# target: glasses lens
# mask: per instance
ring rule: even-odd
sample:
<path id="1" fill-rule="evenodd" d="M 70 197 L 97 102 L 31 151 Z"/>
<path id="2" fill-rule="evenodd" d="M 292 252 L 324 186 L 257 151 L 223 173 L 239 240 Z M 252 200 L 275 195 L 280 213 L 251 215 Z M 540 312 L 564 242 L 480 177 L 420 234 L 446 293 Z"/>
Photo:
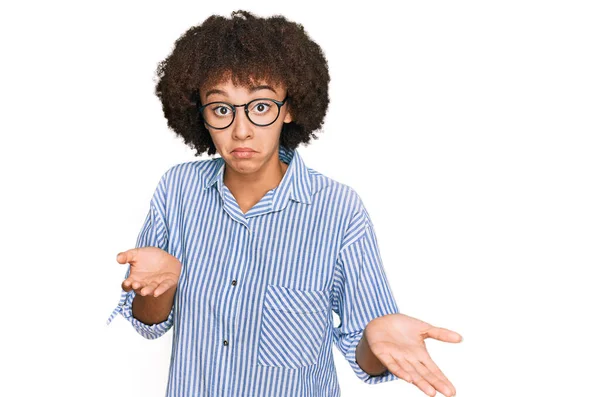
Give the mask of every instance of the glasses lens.
<path id="1" fill-rule="evenodd" d="M 214 128 L 224 128 L 231 124 L 234 116 L 233 110 L 229 104 L 220 102 L 216 102 L 207 105 L 203 110 L 202 113 L 203 118 L 207 124 Z"/>
<path id="2" fill-rule="evenodd" d="M 277 118 L 279 114 L 279 108 L 277 104 L 271 100 L 267 99 L 256 99 L 258 100 L 251 101 L 248 105 L 248 116 L 252 122 L 258 125 L 268 125 L 274 122 Z"/>

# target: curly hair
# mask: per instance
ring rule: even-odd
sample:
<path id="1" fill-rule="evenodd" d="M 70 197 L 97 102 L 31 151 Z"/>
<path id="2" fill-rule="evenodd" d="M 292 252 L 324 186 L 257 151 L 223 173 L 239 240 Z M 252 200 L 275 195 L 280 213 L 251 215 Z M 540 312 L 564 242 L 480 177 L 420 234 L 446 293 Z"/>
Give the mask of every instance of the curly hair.
<path id="1" fill-rule="evenodd" d="M 162 104 L 163 111 L 169 127 L 182 138 L 187 145 L 196 150 L 196 157 L 206 152 L 210 155 L 216 154 L 216 148 L 197 109 L 200 98 L 199 91 L 230 79 L 235 85 L 247 87 L 258 81 L 285 85 L 293 121 L 284 125 L 280 135 L 280 145 L 293 150 L 301 143 L 308 144 L 312 138 L 317 139 L 315 132 L 321 128 L 329 103 L 328 86 L 330 79 L 326 59 L 319 45 L 310 39 L 302 25 L 290 21 L 279 15 L 266 18 L 259 18 L 248 12 L 239 10 L 231 13 L 231 20 L 214 14 L 199 25 L 191 27 L 177 39 L 170 55 L 158 64 L 156 71 L 157 82 L 155 92 Z"/>

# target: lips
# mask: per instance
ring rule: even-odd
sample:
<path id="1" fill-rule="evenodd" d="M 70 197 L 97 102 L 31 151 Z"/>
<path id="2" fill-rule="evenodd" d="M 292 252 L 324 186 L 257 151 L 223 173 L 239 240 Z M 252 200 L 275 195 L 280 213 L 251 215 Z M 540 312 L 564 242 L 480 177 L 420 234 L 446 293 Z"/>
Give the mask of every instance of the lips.
<path id="1" fill-rule="evenodd" d="M 232 156 L 238 159 L 250 159 L 254 156 L 256 152 L 252 149 L 248 148 L 236 148 L 231 152 Z"/>

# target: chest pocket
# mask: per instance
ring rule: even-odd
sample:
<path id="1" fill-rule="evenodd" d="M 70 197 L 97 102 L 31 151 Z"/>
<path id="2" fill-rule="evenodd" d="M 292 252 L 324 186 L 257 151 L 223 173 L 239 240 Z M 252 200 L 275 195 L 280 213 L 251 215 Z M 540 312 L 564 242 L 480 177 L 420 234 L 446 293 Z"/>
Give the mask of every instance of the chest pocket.
<path id="1" fill-rule="evenodd" d="M 328 303 L 328 295 L 326 291 L 306 290 L 299 290 L 273 285 L 268 285 L 264 302 L 258 350 L 258 365 L 294 369 L 315 364 L 326 334 Z"/>

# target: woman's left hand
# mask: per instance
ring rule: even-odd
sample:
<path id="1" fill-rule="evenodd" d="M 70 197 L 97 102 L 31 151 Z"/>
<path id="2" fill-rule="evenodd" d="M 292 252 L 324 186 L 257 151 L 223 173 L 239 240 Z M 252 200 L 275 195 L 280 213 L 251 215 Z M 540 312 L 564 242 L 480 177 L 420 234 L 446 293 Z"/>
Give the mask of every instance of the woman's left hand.
<path id="1" fill-rule="evenodd" d="M 370 321 L 365 328 L 363 336 L 374 356 L 392 373 L 398 377 L 414 384 L 425 393 L 432 397 L 436 395 L 436 390 L 448 397 L 456 395 L 455 388 L 429 356 L 424 341 L 427 337 L 446 342 L 457 343 L 462 341 L 462 335 L 447 329 L 435 327 L 423 321 L 401 314 L 389 314 Z"/>

